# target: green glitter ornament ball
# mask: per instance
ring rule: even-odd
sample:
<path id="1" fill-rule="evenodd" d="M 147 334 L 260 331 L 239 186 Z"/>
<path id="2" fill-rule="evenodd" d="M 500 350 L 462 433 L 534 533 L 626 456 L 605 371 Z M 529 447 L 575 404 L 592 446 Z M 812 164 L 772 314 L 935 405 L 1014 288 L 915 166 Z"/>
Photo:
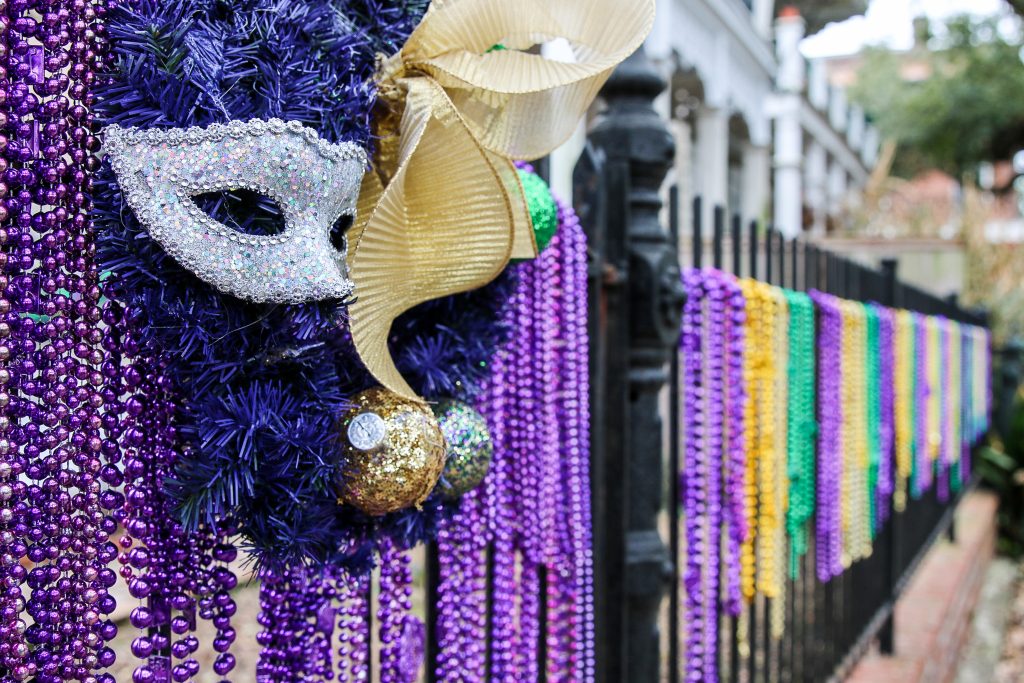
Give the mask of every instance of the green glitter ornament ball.
<path id="1" fill-rule="evenodd" d="M 538 253 L 545 249 L 557 232 L 558 226 L 558 206 L 547 183 L 537 174 L 524 169 L 519 169 L 519 175 L 524 191 L 533 226 Z"/>
<path id="2" fill-rule="evenodd" d="M 447 455 L 439 490 L 444 500 L 453 501 L 475 488 L 483 481 L 489 469 L 493 453 L 493 445 L 486 421 L 476 410 L 464 403 L 448 399 L 435 406 L 434 411 L 447 445 Z"/>

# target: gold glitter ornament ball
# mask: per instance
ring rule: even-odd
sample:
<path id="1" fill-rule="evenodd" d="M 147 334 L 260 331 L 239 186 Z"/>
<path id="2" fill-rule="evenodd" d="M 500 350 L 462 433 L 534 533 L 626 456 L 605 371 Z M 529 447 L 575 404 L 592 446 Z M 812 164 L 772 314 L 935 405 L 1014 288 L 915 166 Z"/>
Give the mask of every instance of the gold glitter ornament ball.
<path id="1" fill-rule="evenodd" d="M 373 388 L 357 394 L 352 400 L 353 406 L 341 419 L 339 423 L 343 446 L 343 461 L 338 493 L 340 501 L 353 506 L 372 516 L 379 516 L 421 504 L 436 486 L 445 464 L 446 448 L 444 437 L 434 415 L 427 406 L 404 398 L 383 388 Z"/>
<path id="2" fill-rule="evenodd" d="M 435 406 L 434 411 L 447 444 L 447 457 L 439 490 L 444 500 L 453 501 L 475 488 L 483 481 L 489 469 L 493 453 L 493 444 L 485 418 L 467 404 L 449 399 Z"/>

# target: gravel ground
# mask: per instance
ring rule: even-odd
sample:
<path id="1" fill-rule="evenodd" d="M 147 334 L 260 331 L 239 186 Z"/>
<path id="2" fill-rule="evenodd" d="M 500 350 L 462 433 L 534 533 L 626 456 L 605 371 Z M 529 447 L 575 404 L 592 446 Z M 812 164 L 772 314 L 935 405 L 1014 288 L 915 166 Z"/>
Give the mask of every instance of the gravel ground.
<path id="1" fill-rule="evenodd" d="M 1018 580 L 1013 603 L 1013 609 L 1006 636 L 1001 660 L 996 669 L 993 683 L 1019 683 L 1024 680 L 1024 580 Z M 1024 566 L 1020 569 L 1024 574 Z"/>
<path id="2" fill-rule="evenodd" d="M 1014 600 L 1008 600 L 1006 596 L 1015 594 L 1021 576 L 1020 569 L 1012 560 L 997 558 L 988 568 L 970 629 L 969 640 L 957 674 L 956 683 L 993 683 L 993 671 L 1001 659 L 1008 627 L 1013 614 Z"/>
<path id="3" fill-rule="evenodd" d="M 236 683 L 254 683 L 256 679 L 255 673 L 260 649 L 255 637 L 261 628 L 257 622 L 259 610 L 259 586 L 241 564 L 232 567 L 240 579 L 240 586 L 232 593 L 239 608 L 231 622 L 237 633 L 237 639 L 231 650 L 237 661 L 236 668 L 228 678 Z M 132 608 L 141 603 L 129 597 L 122 581 L 114 589 L 119 607 L 112 616 L 121 626 L 119 635 L 111 644 L 117 655 L 116 664 L 110 669 L 118 683 L 129 683 L 132 679 L 132 672 L 139 663 L 130 652 L 130 641 L 139 634 L 128 622 L 128 616 Z M 200 620 L 197 636 L 201 644 L 195 656 L 201 666 L 201 672 L 193 681 L 197 683 L 219 683 L 222 679 L 213 673 L 212 664 L 217 654 L 211 646 L 215 631 L 210 623 Z M 413 614 L 421 620 L 425 619 L 425 558 L 422 546 L 411 552 L 411 565 L 413 572 Z M 378 655 L 379 643 L 375 639 L 372 645 L 375 660 Z M 424 680 L 424 673 L 421 669 L 420 681 Z"/>
<path id="4" fill-rule="evenodd" d="M 240 683 L 250 683 L 256 680 L 255 672 L 259 649 L 255 639 L 260 628 L 256 620 L 259 610 L 257 585 L 253 584 L 239 589 L 234 594 L 239 609 L 231 621 L 238 635 L 232 651 L 237 660 L 237 665 L 229 678 Z M 118 682 L 128 682 L 132 680 L 132 671 L 139 663 L 130 652 L 130 641 L 138 632 L 125 621 L 119 634 L 111 646 L 117 654 L 117 661 L 110 671 Z M 197 634 L 202 644 L 196 656 L 202 667 L 200 674 L 193 680 L 197 683 L 216 683 L 222 679 L 212 672 L 212 664 L 217 653 L 210 647 L 215 631 L 208 622 L 202 621 Z"/>

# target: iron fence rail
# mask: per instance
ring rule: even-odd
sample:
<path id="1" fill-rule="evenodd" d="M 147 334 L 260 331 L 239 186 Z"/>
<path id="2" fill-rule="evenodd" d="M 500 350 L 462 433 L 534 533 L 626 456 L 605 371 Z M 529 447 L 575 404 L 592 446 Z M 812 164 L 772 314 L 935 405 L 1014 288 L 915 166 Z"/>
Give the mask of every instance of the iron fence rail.
<path id="1" fill-rule="evenodd" d="M 963 492 L 942 503 L 935 489 L 910 502 L 902 513 L 892 510 L 888 520 L 878 532 L 871 557 L 852 565 L 846 573 L 826 584 L 818 581 L 814 571 L 815 550 L 812 533 L 809 553 L 801 559 L 799 578 L 788 580 L 785 635 L 780 641 L 770 638 L 768 624 L 772 601 L 759 596 L 745 615 L 750 625 L 749 654 L 739 634 L 735 620 L 723 616 L 719 631 L 726 634 L 720 664 L 721 680 L 733 682 L 816 681 L 842 680 L 877 637 L 883 651 L 893 651 L 892 622 L 894 604 L 921 560 L 935 540 L 952 529 L 953 512 Z M 714 222 L 709 231 L 701 224 L 702 206 L 700 198 L 694 201 L 688 251 L 680 259 L 691 268 L 706 266 L 798 291 L 818 289 L 845 299 L 876 302 L 983 326 L 988 323 L 984 314 L 962 309 L 949 299 L 942 299 L 898 280 L 896 261 L 886 260 L 876 269 L 803 239 L 787 240 L 780 232 L 753 224 L 744 227 L 737 215 L 728 222 L 721 206 L 713 209 Z M 683 600 L 679 549 L 681 529 L 678 491 L 673 484 L 668 491 L 667 504 L 672 520 L 669 530 L 676 579 L 670 589 L 671 612 L 666 639 L 667 659 L 663 679 L 675 683 L 684 680 L 678 644 L 685 626 L 676 606 Z M 671 429 L 667 457 L 669 472 L 679 472 L 679 428 Z M 669 190 L 671 233 L 679 237 L 680 204 L 676 187 Z M 677 396 L 681 393 L 678 358 L 672 361 L 671 415 L 679 416 Z"/>
<path id="2" fill-rule="evenodd" d="M 588 236 L 590 263 L 591 448 L 596 662 L 596 683 L 680 683 L 683 679 L 680 556 L 683 551 L 679 523 L 680 416 L 678 334 L 682 309 L 681 268 L 707 265 L 798 291 L 820 290 L 851 300 L 872 301 L 985 327 L 986 317 L 899 281 L 895 260 L 875 269 L 805 240 L 786 240 L 780 232 L 744 222 L 714 206 L 712 225 L 702 225 L 703 206 L 696 200 L 690 230 L 683 230 L 679 191 L 671 188 L 664 208 L 662 188 L 675 154 L 672 136 L 652 103 L 666 85 L 640 51 L 618 69 L 603 92 L 606 107 L 574 172 L 574 204 Z M 747 613 L 752 637 L 745 644 L 733 620 L 722 619 L 721 679 L 732 683 L 823 682 L 842 678 L 876 637 L 885 651 L 892 651 L 892 607 L 930 544 L 950 527 L 957 498 L 942 504 L 934 489 L 891 516 L 878 534 L 873 554 L 827 584 L 816 580 L 813 534 L 798 577 L 788 581 L 785 636 L 777 641 L 769 636 L 770 601 L 758 597 Z M 436 548 L 427 549 L 423 585 L 427 627 L 425 681 L 434 683 L 438 646 L 433 609 L 439 577 Z M 549 678 L 544 646 L 548 634 L 542 612 L 537 653 L 540 682 Z M 493 553 L 488 551 L 485 589 L 489 597 L 494 589 Z M 494 621 L 493 605 L 488 601 L 486 633 Z M 487 673 L 490 682 L 492 643 L 487 643 Z M 663 208 L 669 224 L 660 223 Z"/>
<path id="3" fill-rule="evenodd" d="M 744 222 L 713 206 L 711 226 L 701 224 L 705 211 L 698 198 L 693 208 L 691 229 L 683 232 L 680 193 L 673 187 L 668 194 L 668 232 L 656 223 L 663 196 L 660 190 L 675 153 L 668 130 L 652 104 L 665 85 L 641 51 L 622 66 L 604 93 L 607 108 L 574 175 L 575 203 L 590 242 L 591 276 L 593 500 L 596 577 L 597 678 L 600 683 L 676 683 L 683 680 L 680 564 L 679 491 L 679 365 L 676 334 L 652 334 L 650 327 L 677 329 L 682 306 L 675 290 L 681 268 L 706 265 L 799 291 L 817 289 L 849 300 L 870 301 L 987 327 L 986 316 L 899 281 L 895 260 L 874 268 L 802 239 L 786 240 L 780 232 Z M 813 535 L 798 578 L 789 582 L 785 635 L 780 641 L 769 637 L 770 602 L 759 597 L 749 609 L 750 643 L 742 642 L 732 620 L 722 620 L 721 679 L 754 683 L 784 681 L 822 682 L 841 678 L 876 637 L 884 650 L 892 651 L 892 606 L 932 541 L 949 529 L 957 498 L 941 503 L 934 489 L 892 515 L 878 534 L 873 554 L 827 584 L 816 580 Z M 664 409 L 651 398 L 667 386 L 670 416 L 666 428 L 650 414 Z M 668 518 L 664 542 L 659 533 Z"/>

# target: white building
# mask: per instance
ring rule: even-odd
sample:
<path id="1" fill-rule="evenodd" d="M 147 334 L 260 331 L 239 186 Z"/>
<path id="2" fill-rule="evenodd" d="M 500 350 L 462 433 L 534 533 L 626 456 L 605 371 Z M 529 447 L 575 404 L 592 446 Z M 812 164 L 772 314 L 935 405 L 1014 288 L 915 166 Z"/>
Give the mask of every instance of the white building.
<path id="1" fill-rule="evenodd" d="M 822 235 L 830 221 L 838 218 L 867 182 L 878 156 L 879 136 L 860 110 L 848 104 L 844 91 L 830 86 L 823 65 L 807 64 L 798 49 L 805 32 L 804 21 L 795 10 L 786 7 L 775 21 L 775 0 L 658 0 L 658 16 L 646 47 L 649 56 L 661 66 L 671 87 L 662 100 L 662 110 L 671 123 L 678 144 L 675 178 L 685 212 L 695 197 L 702 197 L 705 225 L 709 225 L 716 205 L 748 222 L 772 223 L 791 238 L 806 229 Z M 690 225 L 686 213 L 682 225 Z"/>

